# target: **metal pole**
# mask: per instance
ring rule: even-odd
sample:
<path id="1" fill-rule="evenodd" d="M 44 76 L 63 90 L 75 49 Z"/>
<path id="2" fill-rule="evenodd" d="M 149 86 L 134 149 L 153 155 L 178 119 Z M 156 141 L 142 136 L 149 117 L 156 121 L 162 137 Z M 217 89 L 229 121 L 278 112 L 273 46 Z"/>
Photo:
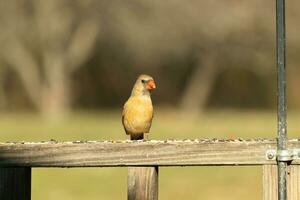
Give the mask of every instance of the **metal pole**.
<path id="1" fill-rule="evenodd" d="M 286 73 L 285 66 L 286 62 L 285 55 L 285 46 L 286 48 L 285 42 L 286 38 L 285 37 L 285 0 L 276 0 L 276 22 L 277 44 L 277 77 L 278 91 L 277 95 L 278 101 L 278 145 L 277 147 L 279 152 L 283 150 L 286 150 L 287 130 L 286 116 L 287 116 L 286 112 L 287 108 L 286 101 Z M 286 180 L 287 176 L 287 161 L 278 160 L 278 196 L 279 200 L 287 200 L 287 184 Z"/>

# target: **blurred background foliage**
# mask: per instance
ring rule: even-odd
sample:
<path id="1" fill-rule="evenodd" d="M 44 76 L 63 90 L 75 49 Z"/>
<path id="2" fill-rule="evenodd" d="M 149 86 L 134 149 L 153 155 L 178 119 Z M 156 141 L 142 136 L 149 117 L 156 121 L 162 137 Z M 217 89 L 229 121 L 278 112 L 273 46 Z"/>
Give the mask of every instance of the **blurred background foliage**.
<path id="1" fill-rule="evenodd" d="M 141 73 L 148 73 L 155 77 L 159 89 L 154 94 L 155 104 L 178 108 L 185 112 L 201 113 L 208 108 L 248 108 L 275 109 L 276 82 L 274 1 L 250 1 L 246 0 L 238 1 L 233 0 L 227 1 L 213 0 L 209 1 L 143 0 L 112 1 L 104 0 L 99 1 L 93 0 L 80 1 L 62 0 L 41 1 L 37 0 L 17 0 L 7 1 L 1 0 L 0 15 L 1 32 L 0 37 L 0 107 L 2 111 L 34 110 L 45 116 L 64 116 L 72 110 L 111 108 L 120 108 L 128 96 L 135 78 Z M 299 108 L 300 104 L 298 68 L 299 57 L 297 53 L 300 47 L 298 1 L 292 1 L 287 5 L 288 87 L 289 101 L 291 108 Z"/>
<path id="2" fill-rule="evenodd" d="M 175 138 L 177 139 L 207 137 L 234 138 L 239 137 L 248 138 L 265 137 L 274 138 L 276 134 L 276 87 L 275 0 L 245 0 L 185 0 L 51 0 L 47 1 L 33 0 L 0 0 L 0 123 L 1 141 L 12 141 L 21 140 L 34 141 L 54 139 L 59 140 L 81 140 L 126 139 L 120 120 L 121 110 L 138 75 L 144 73 L 152 75 L 158 87 L 152 95 L 155 106 L 155 116 L 150 138 L 157 139 Z M 227 200 L 242 199 L 246 200 L 259 199 L 261 195 L 261 168 L 257 167 L 228 168 L 224 167 L 164 168 L 160 171 L 160 199 L 192 199 Z M 61 199 L 65 200 L 86 199 L 126 199 L 126 169 L 122 168 L 88 169 L 33 169 L 32 199 Z M 289 114 L 289 137 L 298 137 L 300 129 L 298 125 L 300 116 L 295 111 L 300 108 L 299 76 L 300 28 L 300 1 L 288 1 L 287 6 L 287 69 Z"/>

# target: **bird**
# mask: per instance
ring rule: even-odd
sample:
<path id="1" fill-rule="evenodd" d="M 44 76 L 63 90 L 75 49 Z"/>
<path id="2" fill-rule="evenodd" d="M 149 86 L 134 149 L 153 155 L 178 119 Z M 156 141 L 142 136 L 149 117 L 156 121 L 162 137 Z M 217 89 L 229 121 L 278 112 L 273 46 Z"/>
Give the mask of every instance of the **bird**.
<path id="1" fill-rule="evenodd" d="M 151 98 L 151 94 L 152 90 L 156 88 L 156 85 L 153 78 L 150 76 L 145 74 L 141 74 L 137 79 L 133 87 L 131 94 L 129 98 L 125 103 L 123 107 L 122 118 L 122 123 L 124 128 L 127 135 L 130 135 L 130 140 L 137 140 L 144 139 L 144 133 L 149 133 L 151 127 L 153 116 L 153 107 Z"/>

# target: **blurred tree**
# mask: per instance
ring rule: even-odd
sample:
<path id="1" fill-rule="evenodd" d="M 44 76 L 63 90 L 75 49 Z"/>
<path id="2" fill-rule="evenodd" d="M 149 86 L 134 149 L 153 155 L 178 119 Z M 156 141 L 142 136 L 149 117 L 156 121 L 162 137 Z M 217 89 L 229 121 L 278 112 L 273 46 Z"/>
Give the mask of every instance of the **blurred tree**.
<path id="1" fill-rule="evenodd" d="M 0 61 L 0 111 L 2 111 L 6 109 L 7 107 L 7 97 L 5 91 L 5 74 L 6 68 L 4 63 L 2 61 L 1 63 L 1 58 Z"/>
<path id="2" fill-rule="evenodd" d="M 31 100 L 41 112 L 47 115 L 54 113 L 67 113 L 73 100 L 79 108 L 90 108 L 121 105 L 127 96 L 135 78 L 140 73 L 151 73 L 158 82 L 158 90 L 153 94 L 158 103 L 174 105 L 179 104 L 182 111 L 200 113 L 218 96 L 217 101 L 222 103 L 228 96 L 214 92 L 216 84 L 225 72 L 235 74 L 234 70 L 251 72 L 252 80 L 268 81 L 271 86 L 275 70 L 275 35 L 274 6 L 270 1 L 250 0 L 239 1 L 233 0 L 224 1 L 216 0 L 205 1 L 191 0 L 182 1 L 172 0 L 84 0 L 53 0 L 49 1 L 29 0 L 0 0 L 0 22 L 1 26 L 0 39 L 0 60 L 16 72 Z M 288 59 L 296 68 L 298 60 L 299 38 L 298 1 L 293 1 L 289 7 L 288 31 L 289 53 L 295 59 Z M 238 86 L 244 92 L 240 83 L 244 77 L 235 77 L 231 80 L 226 78 L 226 91 Z M 293 74 L 294 80 L 291 85 L 293 96 L 297 97 L 297 76 Z M 254 88 L 259 85 L 249 84 Z M 215 100 L 213 105 L 219 105 Z M 236 93 L 241 96 L 245 93 Z"/>
<path id="3" fill-rule="evenodd" d="M 53 117 L 63 116 L 70 110 L 71 102 L 70 93 L 70 77 L 73 71 L 80 67 L 90 55 L 99 32 L 99 25 L 93 9 L 93 1 L 52 0 L 48 1 L 32 0 L 28 1 L 24 0 L 19 0 L 3 1 L 0 1 L 0 15 L 1 31 L 0 36 L 1 44 L 0 53 L 1 57 L 8 65 L 14 69 L 19 76 L 31 100 L 41 113 L 46 116 Z"/>
<path id="4" fill-rule="evenodd" d="M 175 68 L 181 68 L 183 72 L 191 67 L 192 69 L 184 88 L 180 88 L 183 92 L 179 103 L 182 111 L 197 114 L 201 113 L 205 107 L 217 76 L 221 74 L 224 69 L 230 67 L 237 68 L 241 68 L 252 71 L 256 74 L 270 72 L 271 68 L 271 64 L 273 41 L 269 34 L 274 32 L 271 22 L 273 22 L 272 7 L 268 6 L 270 2 L 252 1 L 242 1 L 238 3 L 234 0 L 224 2 L 216 0 L 206 1 L 199 1 L 195 0 L 181 1 L 170 0 L 164 1 L 157 0 L 147 1 L 149 0 L 141 1 L 136 0 L 126 1 L 120 1 L 116 0 L 114 6 L 108 6 L 109 12 L 113 17 L 108 18 L 113 22 L 111 26 L 112 33 L 116 33 L 123 42 L 133 60 L 136 62 L 138 67 L 145 69 L 145 66 L 163 66 L 165 62 L 186 56 L 188 54 L 194 54 L 194 58 L 193 66 L 182 66 L 178 63 L 173 66 Z M 168 78 L 160 78 L 163 80 L 168 80 Z M 162 71 L 160 67 L 156 70 Z"/>
<path id="5" fill-rule="evenodd" d="M 216 62 L 216 55 L 212 54 L 208 54 L 204 59 L 200 60 L 200 56 L 198 53 L 196 60 L 196 64 L 195 69 L 188 82 L 181 99 L 180 104 L 181 109 L 184 113 L 189 112 L 187 113 L 197 115 L 202 113 L 206 105 L 207 101 L 209 97 L 215 80 L 218 74 L 217 70 L 218 66 Z"/>

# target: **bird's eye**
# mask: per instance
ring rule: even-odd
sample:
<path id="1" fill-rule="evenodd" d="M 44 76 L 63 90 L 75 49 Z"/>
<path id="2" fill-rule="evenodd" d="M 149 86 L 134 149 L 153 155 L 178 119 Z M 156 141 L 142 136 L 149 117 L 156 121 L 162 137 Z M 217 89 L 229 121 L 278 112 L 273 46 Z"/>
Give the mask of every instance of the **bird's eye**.
<path id="1" fill-rule="evenodd" d="M 140 81 L 144 84 L 148 81 L 145 80 L 143 79 Z"/>

